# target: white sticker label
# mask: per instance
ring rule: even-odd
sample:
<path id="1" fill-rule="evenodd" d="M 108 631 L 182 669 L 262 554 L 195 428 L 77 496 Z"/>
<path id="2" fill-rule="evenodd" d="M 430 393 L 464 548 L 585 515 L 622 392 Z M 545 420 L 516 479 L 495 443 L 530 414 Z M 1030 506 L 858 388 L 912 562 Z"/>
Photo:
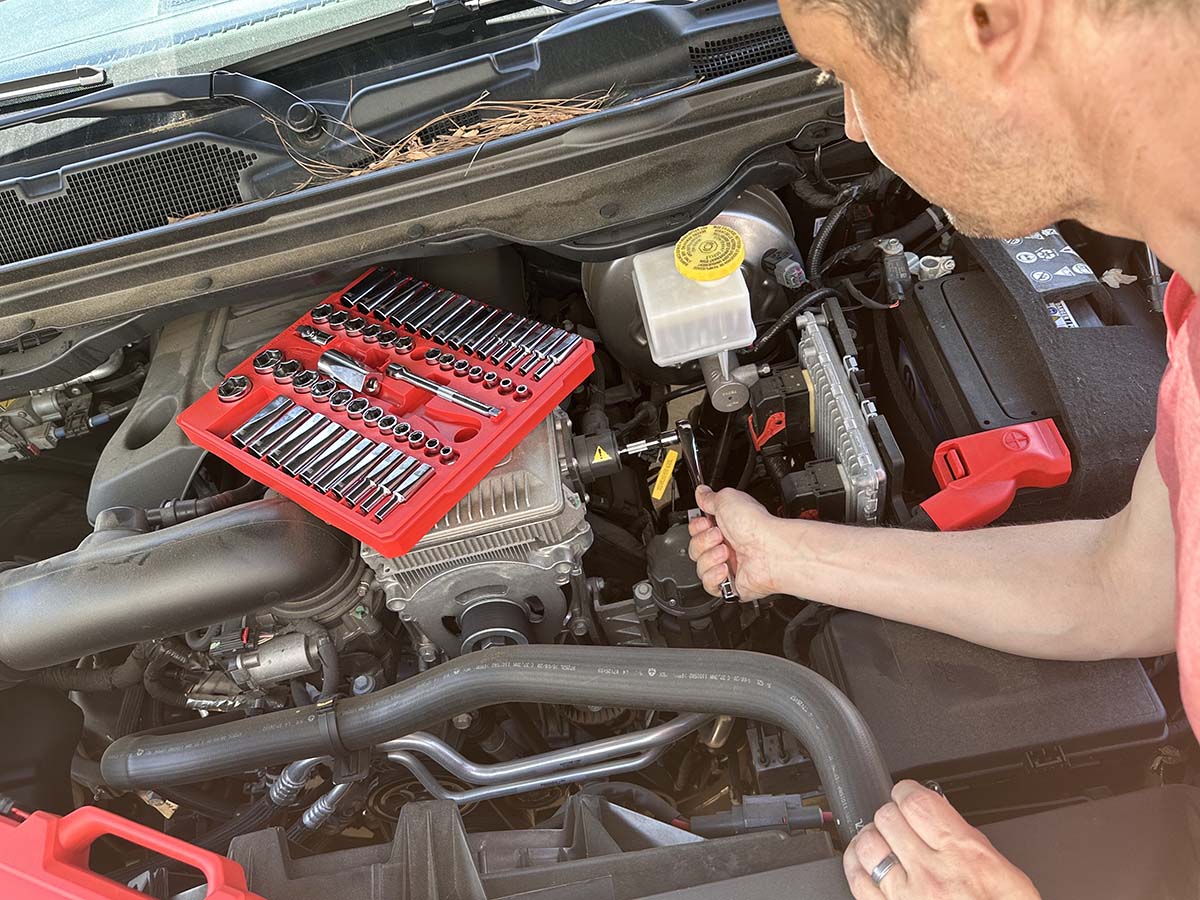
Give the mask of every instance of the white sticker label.
<path id="1" fill-rule="evenodd" d="M 1057 328 L 1079 328 L 1080 326 L 1065 302 L 1059 301 L 1047 302 L 1047 308 Z"/>

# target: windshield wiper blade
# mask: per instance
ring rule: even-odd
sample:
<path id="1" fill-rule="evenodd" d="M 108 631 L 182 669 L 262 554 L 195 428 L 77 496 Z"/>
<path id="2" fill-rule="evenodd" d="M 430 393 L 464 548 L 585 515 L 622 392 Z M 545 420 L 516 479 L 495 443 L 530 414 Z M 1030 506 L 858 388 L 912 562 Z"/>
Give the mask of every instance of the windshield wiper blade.
<path id="1" fill-rule="evenodd" d="M 67 91 L 93 88 L 103 84 L 106 79 L 105 69 L 89 66 L 77 66 L 67 70 L 0 82 L 0 102 L 4 102 L 27 99 L 39 94 L 60 93 Z"/>
<path id="2" fill-rule="evenodd" d="M 0 130 L 36 122 L 44 122 L 64 118 L 96 118 L 156 111 L 185 109 L 204 104 L 224 104 L 252 106 L 297 135 L 311 137 L 319 132 L 321 116 L 313 105 L 282 87 L 244 74 L 222 71 L 161 77 L 103 89 L 87 95 L 25 110 L 0 117 Z"/>

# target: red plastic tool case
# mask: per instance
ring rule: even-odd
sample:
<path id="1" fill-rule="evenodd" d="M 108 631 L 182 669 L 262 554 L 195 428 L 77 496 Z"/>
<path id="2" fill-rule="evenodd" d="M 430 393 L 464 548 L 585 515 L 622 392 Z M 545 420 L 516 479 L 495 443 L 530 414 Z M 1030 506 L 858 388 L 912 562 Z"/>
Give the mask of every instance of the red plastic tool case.
<path id="1" fill-rule="evenodd" d="M 394 328 L 414 341 L 411 350 L 404 353 L 329 327 L 327 322 L 314 322 L 311 311 L 227 375 L 249 378 L 250 390 L 232 402 L 220 398 L 216 387 L 178 415 L 178 423 L 192 441 L 383 554 L 397 557 L 412 547 L 514 447 L 593 371 L 593 346 L 588 340 L 576 340 L 570 353 L 535 381 L 536 367 L 521 375 L 519 366 L 508 369 L 460 349 L 456 351 L 430 337 Z M 329 349 L 343 352 L 380 376 L 377 394 L 355 393 L 415 429 L 452 447 L 459 456 L 453 463 L 421 458 L 435 469 L 426 482 L 381 522 L 291 476 L 231 442 L 230 435 L 278 395 L 367 437 L 409 451 L 407 444 L 341 412 L 286 383 L 279 383 L 272 372 L 256 373 L 252 361 L 269 348 L 281 351 L 287 360 L 298 360 L 304 370 L 316 370 L 318 358 Z M 463 408 L 418 387 L 382 375 L 390 363 L 400 363 L 416 373 L 502 410 L 494 419 Z M 424 359 L 432 347 L 528 387 L 528 399 L 471 381 Z M 354 299 L 360 300 L 369 280 L 384 277 L 384 270 L 371 270 L 319 304 L 361 316 L 382 329 L 395 327 L 376 312 L 355 312 Z M 298 327 L 309 325 L 334 336 L 331 342 L 320 347 L 297 336 Z"/>
<path id="2" fill-rule="evenodd" d="M 92 842 L 105 835 L 116 836 L 194 867 L 206 877 L 207 885 L 206 900 L 264 900 L 248 891 L 242 867 L 231 860 L 95 807 L 83 807 L 61 818 L 44 812 L 34 812 L 20 823 L 0 816 L 0 897 L 9 900 L 133 900 L 146 896 L 93 872 L 88 868 L 89 852 Z"/>

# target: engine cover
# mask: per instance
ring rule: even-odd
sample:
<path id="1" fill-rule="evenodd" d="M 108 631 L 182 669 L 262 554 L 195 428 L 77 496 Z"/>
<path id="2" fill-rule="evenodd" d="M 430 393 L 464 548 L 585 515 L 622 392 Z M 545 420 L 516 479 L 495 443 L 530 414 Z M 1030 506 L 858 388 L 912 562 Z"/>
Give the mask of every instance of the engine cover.
<path id="1" fill-rule="evenodd" d="M 570 422 L 557 410 L 509 453 L 492 471 L 404 556 L 388 558 L 363 545 L 363 559 L 375 570 L 389 608 L 397 613 L 413 635 L 423 657 L 432 662 L 438 651 L 448 656 L 505 643 L 551 642 L 563 627 L 568 605 L 563 588 L 580 570 L 581 558 L 593 541 L 580 489 L 568 483 L 566 446 L 570 439 Z"/>

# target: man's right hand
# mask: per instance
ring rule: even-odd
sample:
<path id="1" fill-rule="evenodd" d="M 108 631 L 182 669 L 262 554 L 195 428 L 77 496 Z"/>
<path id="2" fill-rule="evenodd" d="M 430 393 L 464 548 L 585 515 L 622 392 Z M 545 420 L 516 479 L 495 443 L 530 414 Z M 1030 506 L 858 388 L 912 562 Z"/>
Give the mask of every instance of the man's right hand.
<path id="1" fill-rule="evenodd" d="M 772 568 L 796 560 L 781 560 L 773 555 L 771 538 L 778 530 L 779 521 L 760 504 L 747 494 L 731 489 L 714 492 L 705 485 L 696 490 L 696 500 L 701 510 L 715 518 L 715 526 L 707 517 L 696 518 L 689 525 L 690 535 L 689 556 L 695 562 L 705 588 L 712 595 L 719 596 L 721 582 L 728 577 L 732 578 L 740 599 L 749 602 L 776 592 Z"/>

